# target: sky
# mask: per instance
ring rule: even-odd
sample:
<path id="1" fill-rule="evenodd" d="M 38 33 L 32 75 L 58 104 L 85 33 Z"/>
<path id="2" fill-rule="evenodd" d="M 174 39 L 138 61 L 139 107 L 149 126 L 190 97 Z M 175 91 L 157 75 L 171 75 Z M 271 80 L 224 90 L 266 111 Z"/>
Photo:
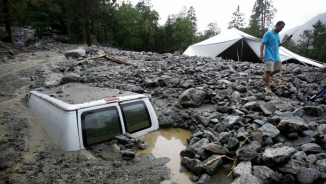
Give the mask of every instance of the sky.
<path id="1" fill-rule="evenodd" d="M 245 14 L 245 23 L 248 24 L 250 16 L 252 12 L 253 7 L 256 0 L 150 0 L 154 10 L 158 12 L 160 16 L 160 21 L 158 22 L 162 25 L 164 24 L 168 16 L 172 14 L 178 14 L 185 6 L 187 10 L 192 6 L 194 7 L 196 13 L 197 21 L 197 27 L 199 31 L 207 30 L 207 25 L 211 22 L 216 22 L 221 29 L 222 32 L 227 30 L 228 24 L 231 21 L 232 13 L 235 12 L 238 5 L 240 6 L 240 12 Z M 283 31 L 299 25 L 303 24 L 315 16 L 322 13 L 326 13 L 326 0 L 273 0 L 273 4 L 277 11 L 274 18 L 274 24 L 279 20 L 283 20 L 286 25 Z M 139 0 L 129 0 L 135 5 Z"/>

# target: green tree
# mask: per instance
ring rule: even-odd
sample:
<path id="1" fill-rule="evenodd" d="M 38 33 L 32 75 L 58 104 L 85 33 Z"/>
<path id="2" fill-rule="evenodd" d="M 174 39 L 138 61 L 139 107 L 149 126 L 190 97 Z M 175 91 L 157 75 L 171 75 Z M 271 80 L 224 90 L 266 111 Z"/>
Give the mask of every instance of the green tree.
<path id="1" fill-rule="evenodd" d="M 204 38 L 206 39 L 214 36 L 220 34 L 221 31 L 216 22 L 214 23 L 212 22 L 208 24 L 207 28 L 204 32 Z"/>
<path id="2" fill-rule="evenodd" d="M 262 38 L 264 34 L 268 29 L 268 28 L 273 26 L 273 22 L 274 16 L 277 11 L 276 8 L 275 9 L 271 0 L 256 0 L 252 11 L 252 15 L 250 17 L 249 24 L 248 28 L 244 29 L 246 32 L 256 37 Z"/>
<path id="3" fill-rule="evenodd" d="M 240 6 L 238 6 L 235 12 L 232 13 L 232 19 L 229 23 L 228 29 L 234 28 L 238 29 L 242 29 L 244 25 L 244 15 L 245 15 L 244 13 L 240 13 Z"/>

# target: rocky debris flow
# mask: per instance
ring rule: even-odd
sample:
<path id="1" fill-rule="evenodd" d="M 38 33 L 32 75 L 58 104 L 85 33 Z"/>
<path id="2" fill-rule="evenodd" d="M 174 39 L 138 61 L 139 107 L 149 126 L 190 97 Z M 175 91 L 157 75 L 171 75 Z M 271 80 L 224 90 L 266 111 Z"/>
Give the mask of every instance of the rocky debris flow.
<path id="1" fill-rule="evenodd" d="M 233 170 L 234 183 L 282 183 L 286 181 L 290 183 L 303 183 L 321 181 L 325 181 L 326 137 L 326 106 L 320 103 L 307 101 L 310 97 L 326 84 L 324 70 L 291 63 L 282 71 L 271 78 L 272 90 L 276 95 L 272 96 L 264 92 L 265 85 L 260 78 L 264 72 L 264 65 L 260 63 L 240 62 L 231 62 L 218 58 L 178 56 L 169 53 L 161 54 L 149 52 L 138 52 L 119 50 L 115 48 L 93 46 L 85 49 L 85 55 L 58 61 L 51 67 L 51 72 L 46 74 L 41 70 L 29 77 L 34 80 L 31 89 L 38 90 L 71 82 L 78 82 L 102 88 L 112 88 L 146 94 L 150 99 L 156 111 L 161 127 L 181 127 L 189 130 L 193 133 L 187 140 L 189 145 L 179 154 L 183 157 L 181 165 L 197 175 L 191 179 L 201 183 L 209 183 L 213 175 L 220 169 Z M 76 160 L 59 159 L 48 152 L 40 154 L 40 162 L 26 164 L 26 168 L 31 168 L 30 176 L 42 175 L 40 170 L 44 169 L 45 177 L 41 181 L 39 177 L 30 177 L 30 182 L 42 181 L 46 178 L 53 182 L 71 183 L 73 181 L 91 183 L 99 182 L 106 174 L 112 178 L 116 172 L 104 168 L 100 161 L 112 161 L 112 167 L 120 169 L 126 166 L 141 162 L 135 155 L 136 151 L 135 146 L 139 149 L 146 149 L 147 144 L 125 135 L 114 138 L 110 145 L 100 146 L 92 148 L 95 158 L 85 160 L 76 156 Z M 113 57 L 131 63 L 131 66 L 125 66 L 104 58 L 89 58 L 93 56 L 98 56 L 102 50 Z M 74 48 L 70 48 L 63 51 L 60 45 L 45 43 L 47 48 L 63 53 Z M 117 183 L 132 183 L 137 180 L 125 180 L 121 177 L 112 179 Z M 151 172 L 146 170 L 160 181 L 166 178 L 155 171 Z M 84 167 L 83 172 L 76 174 L 70 169 L 79 166 Z M 49 169 L 45 158 L 51 157 L 50 162 L 58 164 Z M 234 161 L 230 159 L 236 159 L 235 168 L 228 167 L 228 163 Z M 55 75 L 58 82 L 42 82 L 41 78 L 51 81 Z M 65 172 L 74 173 L 74 177 L 66 179 Z M 76 61 L 84 59 L 88 59 L 76 65 Z M 54 170 L 53 174 L 47 174 L 47 170 Z M 97 173 L 103 171 L 100 177 L 96 179 Z M 162 164 L 167 159 L 162 159 L 158 164 Z M 59 91 L 55 98 L 60 98 Z M 305 171 L 310 175 L 302 175 Z M 146 160 L 151 164 L 156 162 Z M 65 169 L 60 172 L 59 167 Z M 88 180 L 83 177 L 88 176 Z"/>

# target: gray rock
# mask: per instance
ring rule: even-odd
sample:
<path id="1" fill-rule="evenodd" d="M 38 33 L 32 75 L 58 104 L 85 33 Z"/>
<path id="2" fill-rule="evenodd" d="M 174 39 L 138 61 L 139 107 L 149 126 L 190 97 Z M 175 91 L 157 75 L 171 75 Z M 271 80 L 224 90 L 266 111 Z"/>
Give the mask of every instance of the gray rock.
<path id="1" fill-rule="evenodd" d="M 247 90 L 246 86 L 240 85 L 236 87 L 236 90 L 241 93 L 245 93 Z"/>
<path id="2" fill-rule="evenodd" d="M 322 172 L 326 172 L 326 159 L 321 159 L 323 160 L 319 160 L 316 162 L 316 166 L 318 166 L 320 171 Z"/>
<path id="3" fill-rule="evenodd" d="M 267 136 L 272 138 L 277 137 L 280 133 L 280 132 L 277 128 L 277 127 L 269 123 L 267 123 L 263 125 L 259 130 L 263 131 L 262 134 L 263 136 Z"/>
<path id="4" fill-rule="evenodd" d="M 304 112 L 305 110 L 305 115 L 316 117 L 318 117 L 322 115 L 323 111 L 320 107 L 316 106 L 306 106 L 304 107 L 303 108 Z"/>
<path id="5" fill-rule="evenodd" d="M 302 118 L 294 116 L 295 117 L 289 117 L 281 120 L 279 124 L 277 126 L 278 129 L 282 131 L 289 132 L 294 132 L 307 130 L 309 126 L 306 124 Z"/>
<path id="6" fill-rule="evenodd" d="M 186 88 L 190 88 L 194 86 L 194 81 L 190 79 L 188 79 L 186 80 L 181 83 L 181 87 Z"/>
<path id="7" fill-rule="evenodd" d="M 273 114 L 273 113 L 276 109 L 276 108 L 273 102 L 266 102 L 268 103 L 264 103 L 260 105 L 259 106 L 260 110 L 264 113 L 264 115 L 270 116 L 269 115 Z"/>
<path id="8" fill-rule="evenodd" d="M 181 161 L 181 165 L 186 167 L 187 168 L 191 171 L 198 174 L 202 172 L 203 168 L 203 166 L 202 162 L 197 159 L 193 159 L 186 157 L 184 157 Z"/>
<path id="9" fill-rule="evenodd" d="M 250 161 L 243 161 L 239 163 L 235 168 L 233 172 L 233 177 L 235 178 L 240 176 L 244 174 L 248 174 L 251 175 L 252 173 L 252 165 Z"/>
<path id="10" fill-rule="evenodd" d="M 198 181 L 198 184 L 209 184 L 211 179 L 212 178 L 208 175 L 207 174 L 203 174 Z"/>
<path id="11" fill-rule="evenodd" d="M 210 122 L 210 118 L 205 116 L 199 115 L 198 117 L 198 121 L 203 124 L 203 125 L 208 126 L 209 122 Z"/>
<path id="12" fill-rule="evenodd" d="M 228 139 L 232 137 L 232 134 L 229 132 L 221 132 L 218 136 L 218 141 L 222 143 L 225 143 Z"/>
<path id="13" fill-rule="evenodd" d="M 183 156 L 189 157 L 193 158 L 195 155 L 199 153 L 199 152 L 203 147 L 205 145 L 210 142 L 209 141 L 207 138 L 204 138 L 200 140 L 188 147 L 180 152 L 180 155 Z"/>
<path id="14" fill-rule="evenodd" d="M 283 163 L 283 162 L 288 160 L 296 151 L 295 149 L 290 147 L 284 146 L 285 147 L 277 148 L 268 148 L 263 152 L 262 159 L 267 166 L 274 166 L 272 165 Z"/>
<path id="15" fill-rule="evenodd" d="M 303 108 L 298 108 L 300 109 L 297 109 L 292 112 L 292 116 L 296 116 L 301 117 L 305 114 L 305 110 L 304 112 Z"/>
<path id="16" fill-rule="evenodd" d="M 213 159 L 215 159 L 221 156 L 219 155 L 213 155 L 211 156 L 207 159 L 202 162 L 203 166 L 203 168 L 207 173 L 212 175 L 212 174 L 216 173 L 216 171 L 220 168 L 223 163 L 223 159 L 221 158 L 220 158 L 216 160 Z M 213 162 L 210 161 L 214 160 Z"/>
<path id="17" fill-rule="evenodd" d="M 237 151 L 237 156 L 239 160 L 248 161 L 252 160 L 257 156 L 257 152 L 259 151 L 261 146 L 259 142 L 255 141 L 254 141 L 250 142 L 250 143 L 243 146 L 238 150 L 240 151 Z"/>
<path id="18" fill-rule="evenodd" d="M 297 160 L 305 160 L 303 159 L 307 156 L 305 152 L 301 151 L 300 151 L 296 153 L 290 158 L 293 158 Z"/>
<path id="19" fill-rule="evenodd" d="M 302 72 L 301 68 L 298 67 L 294 69 L 293 72 L 298 75 L 299 74 L 303 73 Z"/>
<path id="20" fill-rule="evenodd" d="M 253 175 L 258 179 L 264 184 L 274 183 L 278 183 L 279 181 L 279 176 L 271 169 L 265 166 L 253 166 Z"/>
<path id="21" fill-rule="evenodd" d="M 147 142 L 145 143 L 141 143 L 137 144 L 137 147 L 142 150 L 144 150 L 148 148 L 150 144 Z"/>
<path id="22" fill-rule="evenodd" d="M 201 105 L 205 98 L 206 93 L 204 91 L 198 90 L 194 88 L 190 88 L 183 92 L 179 97 L 179 104 L 183 106 L 184 107 L 199 107 Z"/>
<path id="23" fill-rule="evenodd" d="M 229 149 L 233 149 L 232 150 L 238 147 L 239 143 L 239 140 L 235 138 L 229 138 L 227 141 L 227 145 L 225 146 Z"/>
<path id="24" fill-rule="evenodd" d="M 301 147 L 302 151 L 312 153 L 319 153 L 323 150 L 321 148 L 318 144 L 312 143 L 308 143 L 301 145 Z"/>
<path id="25" fill-rule="evenodd" d="M 129 142 L 130 138 L 123 134 L 115 136 L 115 140 L 116 138 L 119 142 L 119 143 L 123 144 L 127 144 Z"/>
<path id="26" fill-rule="evenodd" d="M 228 106 L 217 106 L 216 109 L 216 111 L 223 113 L 231 113 L 232 112 L 232 108 Z"/>
<path id="27" fill-rule="evenodd" d="M 65 84 L 71 82 L 78 82 L 80 77 L 81 76 L 75 73 L 69 73 L 67 74 L 66 75 L 62 77 L 61 82 L 61 84 Z"/>
<path id="28" fill-rule="evenodd" d="M 129 160 L 135 157 L 136 151 L 135 151 L 131 149 L 124 149 L 126 150 L 122 150 L 120 151 L 122 155 L 122 158 L 125 160 Z"/>
<path id="29" fill-rule="evenodd" d="M 70 50 L 65 52 L 64 54 L 66 58 L 72 57 L 76 57 L 76 58 L 80 57 L 84 57 L 86 56 L 86 52 L 85 49 L 73 49 L 75 50 Z"/>
<path id="30" fill-rule="evenodd" d="M 312 154 L 309 155 L 305 158 L 307 163 L 312 164 L 314 164 L 317 160 L 317 159 L 316 155 Z"/>
<path id="31" fill-rule="evenodd" d="M 158 117 L 159 123 L 159 125 L 162 127 L 171 127 L 173 122 L 173 119 L 169 116 L 163 116 L 159 118 Z"/>
<path id="32" fill-rule="evenodd" d="M 209 143 L 210 144 L 206 144 L 204 147 L 203 145 L 203 149 L 207 150 L 215 154 L 225 155 L 225 154 L 229 153 L 229 150 L 226 148 L 213 143 Z"/>
<path id="33" fill-rule="evenodd" d="M 296 176 L 297 181 L 301 184 L 310 184 L 316 182 L 320 178 L 321 174 L 318 170 L 310 168 L 301 168 L 298 172 Z"/>
<path id="34" fill-rule="evenodd" d="M 240 116 L 236 116 L 230 115 L 228 116 L 221 122 L 225 124 L 227 128 L 232 128 L 236 125 L 237 125 L 241 122 L 242 118 Z"/>
<path id="35" fill-rule="evenodd" d="M 248 102 L 242 106 L 244 108 L 248 110 L 253 110 L 257 108 L 257 101 L 252 101 Z"/>
<path id="36" fill-rule="evenodd" d="M 289 161 L 284 164 L 283 164 L 278 168 L 279 170 L 280 171 L 284 173 L 295 174 L 293 175 L 297 174 L 298 171 L 304 166 L 302 160 L 301 162 L 297 160 L 293 159 L 290 159 Z"/>
<path id="37" fill-rule="evenodd" d="M 231 98 L 235 103 L 239 103 L 239 105 L 242 101 L 241 95 L 238 91 L 234 91 L 231 96 Z"/>
<path id="38" fill-rule="evenodd" d="M 295 179 L 291 174 L 287 174 L 280 180 L 280 184 L 295 184 Z"/>
<path id="39" fill-rule="evenodd" d="M 320 124 L 318 127 L 318 129 L 322 134 L 326 136 L 326 124 Z"/>
<path id="40" fill-rule="evenodd" d="M 237 177 L 231 184 L 261 184 L 258 179 L 254 176 L 249 174 L 245 174 L 241 175 L 238 179 Z"/>

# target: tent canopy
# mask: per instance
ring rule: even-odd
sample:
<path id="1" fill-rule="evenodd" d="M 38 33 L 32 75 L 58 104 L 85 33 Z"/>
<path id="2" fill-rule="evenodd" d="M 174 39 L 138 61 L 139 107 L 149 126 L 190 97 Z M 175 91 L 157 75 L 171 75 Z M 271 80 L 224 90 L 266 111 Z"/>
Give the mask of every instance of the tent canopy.
<path id="1" fill-rule="evenodd" d="M 215 57 L 217 56 L 230 59 L 237 60 L 244 60 L 259 61 L 260 47 L 261 43 L 261 39 L 254 37 L 239 30 L 235 28 L 232 28 L 223 33 L 220 34 L 203 41 L 190 46 L 187 49 L 183 54 L 190 56 L 202 56 Z M 282 62 L 290 59 L 294 59 L 299 61 L 304 64 L 312 65 L 318 67 L 324 67 L 321 63 L 299 55 L 294 53 L 283 47 L 280 47 L 279 50 L 280 58 Z"/>

